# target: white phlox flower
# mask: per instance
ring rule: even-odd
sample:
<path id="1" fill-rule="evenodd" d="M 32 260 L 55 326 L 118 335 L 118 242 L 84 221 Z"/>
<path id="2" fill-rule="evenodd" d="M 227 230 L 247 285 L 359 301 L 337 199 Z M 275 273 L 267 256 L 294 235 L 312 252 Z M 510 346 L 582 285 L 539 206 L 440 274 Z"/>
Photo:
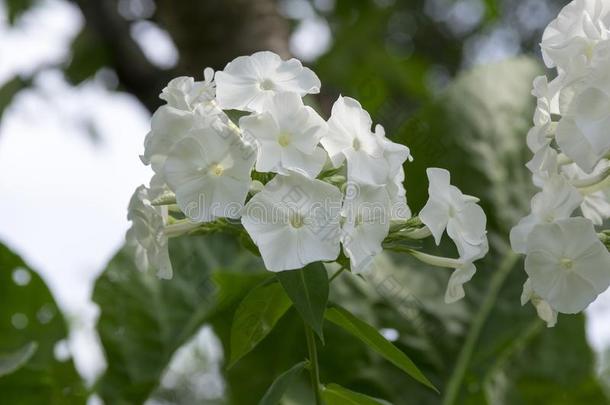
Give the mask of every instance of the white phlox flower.
<path id="1" fill-rule="evenodd" d="M 135 191 L 130 201 L 128 211 L 128 218 L 132 223 L 131 228 L 127 231 L 126 238 L 126 246 L 133 255 L 136 266 L 141 271 L 154 271 L 161 278 L 172 278 L 172 268 L 168 251 L 168 240 L 164 233 L 164 228 L 167 218 L 167 208 L 152 206 L 149 194 L 149 190 L 145 186 L 141 185 Z"/>
<path id="2" fill-rule="evenodd" d="M 535 309 L 539 318 L 546 322 L 548 328 L 553 327 L 557 324 L 558 312 L 550 306 L 550 304 L 535 294 L 532 288 L 531 284 L 531 280 L 528 278 L 523 287 L 521 298 L 521 306 L 525 305 L 529 302 L 531 302 Z"/>
<path id="3" fill-rule="evenodd" d="M 348 183 L 342 209 L 343 223 L 341 240 L 345 254 L 349 258 L 352 272 L 357 274 L 366 271 L 370 266 L 375 256 L 382 251 L 382 242 L 388 234 L 390 225 L 390 200 L 387 190 L 382 186 L 359 185 L 354 183 Z"/>
<path id="4" fill-rule="evenodd" d="M 456 245 L 461 259 L 465 261 L 473 261 L 481 258 L 488 252 L 488 245 L 486 231 L 486 217 L 484 212 L 477 203 L 479 199 L 463 194 L 457 187 L 450 185 L 450 174 L 446 169 L 428 168 L 427 173 L 429 181 L 429 198 L 419 215 L 420 219 L 429 229 L 438 245 L 445 230 Z"/>
<path id="5" fill-rule="evenodd" d="M 308 68 L 302 66 L 301 62 L 294 58 L 284 61 L 277 54 L 267 51 L 261 51 L 249 56 L 241 56 L 228 63 L 224 70 L 216 72 L 215 77 L 217 102 L 222 109 L 232 109 L 257 112 L 262 112 L 275 94 L 282 92 L 292 92 L 302 97 L 308 94 L 319 93 L 321 84 L 315 73 Z"/>
<path id="6" fill-rule="evenodd" d="M 583 311 L 602 292 L 610 286 L 610 254 L 598 238 L 592 223 L 584 218 L 570 218 L 559 220 L 551 224 L 540 224 L 535 226 L 528 237 L 525 270 L 531 281 L 531 285 L 534 292 L 559 312 L 571 314 Z"/>
<path id="7" fill-rule="evenodd" d="M 527 249 L 527 238 L 534 226 L 540 223 L 551 223 L 558 219 L 562 219 L 570 217 L 574 210 L 579 207 L 582 201 L 582 195 L 561 176 L 556 176 L 544 185 L 543 190 L 535 195 L 531 201 L 531 213 L 520 221 L 510 232 L 510 241 L 513 250 L 518 253 L 525 253 Z"/>
<path id="8" fill-rule="evenodd" d="M 168 155 L 164 167 L 164 176 L 170 189 L 175 192 L 177 204 L 186 216 L 195 222 L 208 222 L 218 218 L 238 218 L 246 198 L 251 182 L 250 174 L 256 157 L 253 146 L 245 142 L 231 127 L 223 126 L 194 129 L 185 137 L 174 145 Z"/>
<path id="9" fill-rule="evenodd" d="M 267 269 L 275 272 L 302 268 L 311 262 L 335 260 L 339 255 L 341 231 L 340 226 L 340 213 L 342 194 L 338 188 L 322 181 L 308 178 L 297 173 L 286 176 L 278 175 L 265 186 L 262 191 L 253 196 L 245 206 L 241 220 L 244 227 L 259 249 Z"/>
<path id="10" fill-rule="evenodd" d="M 239 125 L 245 137 L 253 137 L 257 146 L 257 153 L 256 170 L 260 172 L 274 172 L 287 175 L 290 171 L 298 172 L 311 178 L 315 178 L 321 171 L 327 157 L 326 152 L 318 145 L 321 138 L 326 133 L 326 122 L 310 107 L 304 105 L 300 96 L 295 93 L 278 93 L 269 100 L 268 107 L 264 112 L 243 117 L 239 120 Z"/>
<path id="11" fill-rule="evenodd" d="M 172 79 L 164 89 L 159 97 L 167 102 L 168 105 L 174 108 L 186 111 L 193 111 L 198 107 L 202 105 L 206 107 L 215 100 L 215 84 L 213 80 L 214 72 L 211 68 L 204 69 L 204 81 L 195 81 L 194 78 L 183 76 Z"/>

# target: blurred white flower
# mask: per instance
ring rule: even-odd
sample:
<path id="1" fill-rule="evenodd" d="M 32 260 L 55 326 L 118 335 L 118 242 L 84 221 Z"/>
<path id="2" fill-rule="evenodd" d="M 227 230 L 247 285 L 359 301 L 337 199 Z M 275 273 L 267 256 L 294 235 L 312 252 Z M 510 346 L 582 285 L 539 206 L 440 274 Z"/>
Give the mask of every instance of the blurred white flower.
<path id="1" fill-rule="evenodd" d="M 342 196 L 338 188 L 322 181 L 308 178 L 296 173 L 287 176 L 278 175 L 272 180 L 246 204 L 241 221 L 244 227 L 260 251 L 267 270 L 275 272 L 302 268 L 311 262 L 335 260 L 338 256 L 340 248 L 340 212 Z"/>
<path id="2" fill-rule="evenodd" d="M 233 129 L 226 125 L 218 125 L 191 130 L 188 135 L 174 145 L 168 155 L 164 167 L 164 175 L 168 185 L 175 193 L 178 206 L 187 217 L 198 222 L 208 222 L 220 217 L 231 218 L 238 218 L 246 198 L 251 182 L 250 174 L 255 160 L 255 149 L 243 140 Z"/>
<path id="3" fill-rule="evenodd" d="M 342 214 L 345 219 L 342 228 L 342 243 L 344 252 L 349 259 L 352 272 L 356 274 L 366 271 L 372 263 L 374 257 L 382 251 L 382 242 L 388 234 L 390 225 L 389 219 L 390 205 L 390 199 L 384 186 L 359 185 L 348 182 L 342 209 Z"/>
<path id="4" fill-rule="evenodd" d="M 130 201 L 128 211 L 128 218 L 132 223 L 131 228 L 127 231 L 126 238 L 126 245 L 129 250 L 133 254 L 136 266 L 141 271 L 154 271 L 161 278 L 172 278 L 172 268 L 168 251 L 168 240 L 164 233 L 164 228 L 167 217 L 167 207 L 156 207 L 151 205 L 149 191 L 145 186 L 141 185 L 135 191 Z"/>
<path id="5" fill-rule="evenodd" d="M 545 183 L 542 191 L 536 194 L 531 201 L 531 213 L 527 216 L 521 219 L 517 225 L 513 227 L 510 233 L 510 241 L 513 250 L 518 253 L 525 253 L 527 249 L 527 238 L 534 226 L 540 223 L 551 223 L 557 220 L 570 217 L 573 212 L 582 203 L 582 195 L 561 176 L 555 176 Z"/>
<path id="6" fill-rule="evenodd" d="M 458 301 L 465 297 L 464 284 L 470 281 L 476 272 L 476 268 L 472 262 L 466 261 L 458 267 L 456 267 L 450 277 L 445 295 L 445 303 L 453 303 Z"/>
<path id="7" fill-rule="evenodd" d="M 217 101 L 222 109 L 233 109 L 257 112 L 262 112 L 267 104 L 276 93 L 283 92 L 293 92 L 302 97 L 307 94 L 318 93 L 321 85 L 319 80 L 315 73 L 308 68 L 302 66 L 301 62 L 294 58 L 284 61 L 276 54 L 268 51 L 255 52 L 250 56 L 241 56 L 228 63 L 224 70 L 216 72 L 215 76 Z"/>
<path id="8" fill-rule="evenodd" d="M 582 311 L 601 293 L 607 289 L 610 284 L 610 254 L 598 238 L 591 221 L 584 218 L 570 218 L 559 220 L 551 224 L 542 224 L 536 225 L 529 235 L 527 245 L 527 255 L 525 261 L 525 270 L 531 280 L 532 289 L 539 297 L 549 303 L 551 307 L 562 313 L 577 313 Z"/>
<path id="9" fill-rule="evenodd" d="M 476 203 L 479 199 L 463 194 L 457 187 L 450 185 L 450 174 L 447 170 L 438 168 L 428 168 L 427 173 L 429 181 L 429 198 L 419 215 L 420 219 L 430 230 L 438 246 L 445 228 L 450 237 L 455 243 L 462 260 L 467 261 L 474 261 L 484 256 L 488 250 L 488 245 L 486 233 L 486 217 L 484 211 Z"/>
<path id="10" fill-rule="evenodd" d="M 270 99 L 265 112 L 242 117 L 239 122 L 240 127 L 246 137 L 253 137 L 256 141 L 258 152 L 256 164 L 256 170 L 260 172 L 275 172 L 286 175 L 290 170 L 314 178 L 319 174 L 326 160 L 326 152 L 318 145 L 321 138 L 326 131 L 326 122 L 310 107 L 304 105 L 302 99 L 295 93 L 278 93 Z"/>

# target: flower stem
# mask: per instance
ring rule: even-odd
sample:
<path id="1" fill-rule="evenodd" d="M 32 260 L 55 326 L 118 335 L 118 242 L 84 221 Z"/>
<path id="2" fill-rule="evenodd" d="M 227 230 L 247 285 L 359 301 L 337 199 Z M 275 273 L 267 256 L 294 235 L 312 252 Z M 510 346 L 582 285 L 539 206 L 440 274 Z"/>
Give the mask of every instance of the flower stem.
<path id="1" fill-rule="evenodd" d="M 342 267 L 334 273 L 329 279 L 329 283 L 330 283 L 338 277 L 342 272 L 346 270 L 346 267 Z"/>
<path id="2" fill-rule="evenodd" d="M 505 256 L 498 269 L 492 277 L 486 294 L 473 320 L 464 344 L 461 350 L 447 386 L 443 400 L 441 405 L 451 405 L 455 404 L 461 388 L 463 384 L 463 380 L 473 354 L 474 350 L 486 321 L 492 310 L 503 285 L 519 257 L 510 250 Z"/>
<path id="3" fill-rule="evenodd" d="M 305 333 L 308 347 L 310 368 L 309 368 L 311 379 L 311 383 L 315 398 L 315 405 L 323 405 L 321 398 L 320 393 L 320 387 L 319 370 L 315 337 L 313 332 L 311 328 L 305 323 Z"/>

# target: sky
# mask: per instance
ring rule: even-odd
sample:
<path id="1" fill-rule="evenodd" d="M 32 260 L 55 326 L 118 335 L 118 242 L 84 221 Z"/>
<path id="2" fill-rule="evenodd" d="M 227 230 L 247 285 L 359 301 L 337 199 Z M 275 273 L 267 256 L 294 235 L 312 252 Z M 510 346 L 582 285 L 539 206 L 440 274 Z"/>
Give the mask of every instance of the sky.
<path id="1" fill-rule="evenodd" d="M 104 360 L 94 328 L 98 310 L 90 298 L 94 281 L 123 242 L 128 223 L 126 217 L 128 201 L 135 188 L 147 182 L 152 173 L 138 159 L 149 125 L 150 115 L 132 95 L 106 90 L 107 72 L 77 87 L 70 86 L 53 66 L 67 57 L 69 43 L 84 22 L 78 10 L 62 0 L 42 0 L 41 4 L 22 18 L 16 28 L 9 29 L 0 0 L 0 85 L 16 74 L 29 74 L 36 71 L 35 90 L 23 91 L 4 114 L 0 127 L 0 239 L 24 258 L 44 278 L 72 326 L 69 344 L 78 369 L 89 382 L 104 369 Z M 330 33 L 325 22 L 312 15 L 305 14 L 291 41 L 292 51 L 306 60 L 314 59 L 329 45 Z M 132 33 L 150 59 L 161 66 L 171 66 L 176 63 L 177 52 L 164 32 L 154 25 L 144 24 L 134 29 Z M 589 308 L 587 332 L 592 345 L 599 350 L 610 346 L 610 291 Z M 480 56 L 477 61 L 484 62 L 498 57 L 495 50 L 487 59 Z M 92 128 L 98 137 L 87 135 Z M 322 38 L 316 48 L 314 38 Z"/>

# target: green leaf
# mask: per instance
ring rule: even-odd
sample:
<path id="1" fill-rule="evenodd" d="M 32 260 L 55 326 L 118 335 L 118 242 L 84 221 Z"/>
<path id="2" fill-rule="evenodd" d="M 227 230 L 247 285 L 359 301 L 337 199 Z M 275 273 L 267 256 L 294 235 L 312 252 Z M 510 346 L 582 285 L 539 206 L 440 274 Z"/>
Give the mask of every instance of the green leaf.
<path id="1" fill-rule="evenodd" d="M 137 270 L 129 254 L 123 251 L 118 253 L 96 283 L 92 299 L 100 306 L 101 312 L 97 327 L 106 356 L 108 368 L 97 384 L 98 392 L 106 403 L 143 403 L 157 386 L 160 378 L 176 350 L 191 339 L 213 315 L 239 302 L 248 291 L 268 276 L 260 259 L 243 250 L 233 237 L 218 234 L 209 236 L 186 236 L 170 240 L 169 250 L 174 273 L 172 280 L 160 280 L 153 272 L 143 273 Z"/>
<path id="2" fill-rule="evenodd" d="M 382 336 L 375 328 L 359 319 L 344 309 L 335 306 L 328 309 L 326 313 L 326 319 L 341 327 L 365 343 L 376 352 L 401 369 L 416 380 L 438 392 L 436 388 L 422 373 L 409 357 Z"/>
<path id="3" fill-rule="evenodd" d="M 109 51 L 102 41 L 98 38 L 95 32 L 89 27 L 85 25 L 81 31 L 74 39 L 71 46 L 72 57 L 64 69 L 65 77 L 73 84 L 78 84 L 91 77 L 102 67 L 110 65 L 111 60 Z"/>
<path id="4" fill-rule="evenodd" d="M 16 22 L 17 18 L 33 6 L 36 0 L 5 0 L 5 4 L 7 8 L 8 21 L 12 26 Z"/>
<path id="5" fill-rule="evenodd" d="M 0 403 L 12 404 L 84 404 L 87 396 L 83 382 L 76 370 L 71 359 L 56 359 L 55 348 L 57 344 L 65 344 L 68 337 L 68 330 L 65 320 L 49 290 L 40 277 L 20 258 L 0 243 L 0 353 L 13 353 L 8 357 L 0 358 Z"/>
<path id="6" fill-rule="evenodd" d="M 4 355 L 0 355 L 0 377 L 10 374 L 14 372 L 23 366 L 29 361 L 36 351 L 38 346 L 36 342 L 31 342 L 14 352 Z"/>
<path id="7" fill-rule="evenodd" d="M 259 405 L 277 405 L 286 391 L 293 383 L 305 367 L 306 363 L 305 361 L 297 364 L 292 367 L 278 376 L 269 388 L 260 402 Z"/>
<path id="8" fill-rule="evenodd" d="M 302 269 L 279 272 L 276 275 L 288 295 L 294 304 L 297 310 L 303 319 L 318 335 L 323 342 L 323 329 L 322 327 L 329 294 L 329 288 L 328 275 L 324 266 L 322 263 L 317 262 L 308 265 Z"/>
<path id="9" fill-rule="evenodd" d="M 238 307 L 234 316 L 231 332 L 231 359 L 229 363 L 229 368 L 245 355 L 251 351 L 255 346 L 269 334 L 279 320 L 291 306 L 290 300 L 279 283 L 275 282 L 271 283 L 263 283 L 252 290 L 241 302 Z"/>
<path id="10" fill-rule="evenodd" d="M 349 390 L 337 384 L 327 384 L 322 391 L 322 396 L 327 405 L 383 405 L 388 403 L 360 393 Z"/>
<path id="11" fill-rule="evenodd" d="M 13 99 L 18 92 L 26 88 L 30 85 L 30 82 L 22 79 L 18 77 L 16 77 L 11 80 L 7 82 L 0 86 L 0 119 L 7 107 L 10 105 Z"/>

